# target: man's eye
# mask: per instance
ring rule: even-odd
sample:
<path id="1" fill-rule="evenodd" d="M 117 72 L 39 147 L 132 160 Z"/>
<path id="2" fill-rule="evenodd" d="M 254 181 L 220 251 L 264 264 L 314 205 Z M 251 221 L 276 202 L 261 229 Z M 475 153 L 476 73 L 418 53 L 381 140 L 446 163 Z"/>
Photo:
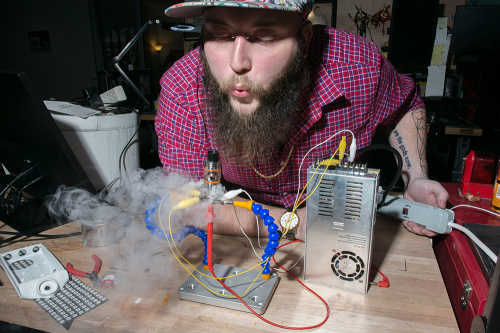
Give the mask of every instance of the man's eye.
<path id="1" fill-rule="evenodd" d="M 245 35 L 245 37 L 248 41 L 252 43 L 267 44 L 274 42 L 278 39 L 277 37 L 269 35 Z M 223 42 L 228 41 L 234 41 L 236 36 L 234 34 L 212 33 L 212 39 L 215 41 Z"/>
<path id="2" fill-rule="evenodd" d="M 252 36 L 247 36 L 247 39 L 251 42 L 255 43 L 268 44 L 273 42 L 276 41 L 277 38 L 273 36 L 259 35 L 254 35 Z"/>
<path id="3" fill-rule="evenodd" d="M 217 41 L 230 41 L 234 39 L 234 35 L 214 34 L 213 37 L 214 40 Z"/>

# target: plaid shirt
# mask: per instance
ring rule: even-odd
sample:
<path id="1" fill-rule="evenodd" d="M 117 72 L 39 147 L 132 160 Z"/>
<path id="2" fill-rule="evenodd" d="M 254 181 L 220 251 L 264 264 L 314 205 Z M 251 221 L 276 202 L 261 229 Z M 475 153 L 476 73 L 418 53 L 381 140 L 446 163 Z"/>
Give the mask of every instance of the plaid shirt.
<path id="1" fill-rule="evenodd" d="M 275 178 L 263 179 L 253 169 L 226 163 L 221 152 L 222 174 L 224 179 L 245 189 L 259 202 L 291 207 L 295 200 L 299 183 L 299 168 L 304 155 L 313 147 L 343 129 L 349 129 L 355 134 L 358 148 L 369 145 L 378 125 L 389 126 L 394 124 L 408 111 L 424 106 L 413 81 L 409 78 L 398 74 L 393 67 L 379 52 L 375 45 L 360 37 L 341 30 L 316 26 L 309 51 L 309 59 L 318 69 L 314 77 L 314 90 L 310 93 L 282 152 L 276 152 L 274 158 L 265 163 L 255 163 L 254 167 L 263 175 L 272 175 L 280 169 L 288 157 L 290 149 L 294 147 L 290 160 L 282 172 Z M 203 70 L 198 48 L 185 56 L 168 70 L 160 81 L 162 87 L 155 124 L 158 136 L 159 156 L 166 172 L 176 172 L 200 179 L 203 175 L 203 163 L 209 150 L 222 151 L 214 139 L 214 126 L 210 118 L 210 109 L 203 85 Z M 346 135 L 348 148 L 352 137 L 346 132 L 325 143 L 307 155 L 300 171 L 300 188 L 306 184 L 306 171 L 316 158 L 326 158 L 332 155 L 338 147 L 342 135 Z"/>

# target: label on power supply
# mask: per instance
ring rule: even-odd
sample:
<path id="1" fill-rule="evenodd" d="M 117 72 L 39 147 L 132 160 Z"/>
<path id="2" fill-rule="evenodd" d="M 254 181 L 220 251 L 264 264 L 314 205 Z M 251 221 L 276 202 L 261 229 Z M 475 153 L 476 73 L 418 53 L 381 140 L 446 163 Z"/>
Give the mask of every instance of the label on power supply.
<path id="1" fill-rule="evenodd" d="M 337 222 L 333 221 L 332 224 L 333 229 L 338 230 L 344 230 L 344 227 L 345 223 L 343 222 Z"/>
<path id="2" fill-rule="evenodd" d="M 354 234 L 341 234 L 339 235 L 338 236 L 338 243 L 344 244 L 348 244 L 356 248 L 361 249 L 365 249 L 367 246 L 368 241 L 368 237 L 363 236 Z"/>

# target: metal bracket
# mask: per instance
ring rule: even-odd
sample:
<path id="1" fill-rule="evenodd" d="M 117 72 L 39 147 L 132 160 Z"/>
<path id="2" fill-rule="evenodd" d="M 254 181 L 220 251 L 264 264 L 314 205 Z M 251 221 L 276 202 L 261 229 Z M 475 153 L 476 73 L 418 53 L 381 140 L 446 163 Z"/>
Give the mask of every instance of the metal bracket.
<path id="1" fill-rule="evenodd" d="M 265 312 L 274 294 L 280 279 L 276 273 L 271 274 L 270 280 L 257 279 L 260 272 L 253 270 L 249 271 L 244 274 L 236 275 L 247 270 L 243 268 L 218 264 L 214 264 L 214 271 L 218 277 L 233 276 L 230 278 L 223 279 L 225 284 L 238 294 L 255 312 L 261 315 Z M 214 279 L 198 273 L 201 272 L 210 273 L 204 269 L 203 264 L 200 264 L 197 269 L 182 285 L 178 290 L 179 299 L 197 302 L 226 308 L 236 310 L 250 312 L 236 297 L 232 296 L 230 292 L 224 288 Z M 213 293 L 210 289 L 218 293 L 218 294 Z"/>
<path id="2" fill-rule="evenodd" d="M 467 307 L 468 303 L 469 300 L 472 292 L 472 288 L 468 280 L 467 279 L 464 283 L 464 287 L 463 292 L 461 298 L 461 307 L 462 311 L 465 311 Z"/>

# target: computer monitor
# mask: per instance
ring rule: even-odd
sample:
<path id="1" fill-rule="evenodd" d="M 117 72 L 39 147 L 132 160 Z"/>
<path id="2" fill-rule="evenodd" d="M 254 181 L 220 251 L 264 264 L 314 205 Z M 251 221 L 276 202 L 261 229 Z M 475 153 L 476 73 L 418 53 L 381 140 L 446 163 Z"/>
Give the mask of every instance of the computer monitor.
<path id="1" fill-rule="evenodd" d="M 23 71 L 0 71 L 0 170 L 0 217 L 1 221 L 20 231 L 28 231 L 35 227 L 45 229 L 58 225 L 51 221 L 46 213 L 45 201 L 48 196 L 54 193 L 60 185 L 82 188 L 92 193 L 97 192 L 43 102 L 27 73 Z"/>
<path id="2" fill-rule="evenodd" d="M 426 67 L 430 65 L 431 58 L 434 45 L 439 8 L 439 0 L 393 0 L 392 11 L 390 26 L 388 57 L 389 61 L 396 67 L 401 66 Z"/>
<path id="3" fill-rule="evenodd" d="M 449 53 L 459 55 L 473 55 L 494 56 L 498 57 L 500 53 L 500 5 L 464 5 L 462 6 L 457 6 L 456 10 L 453 30 Z"/>

